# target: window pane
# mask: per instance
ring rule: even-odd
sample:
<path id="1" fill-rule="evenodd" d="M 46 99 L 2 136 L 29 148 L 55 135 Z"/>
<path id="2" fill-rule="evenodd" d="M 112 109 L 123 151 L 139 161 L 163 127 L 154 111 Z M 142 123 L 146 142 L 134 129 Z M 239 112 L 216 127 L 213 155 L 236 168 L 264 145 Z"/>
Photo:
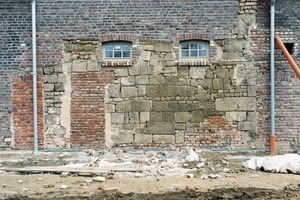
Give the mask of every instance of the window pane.
<path id="1" fill-rule="evenodd" d="M 189 56 L 193 57 L 197 57 L 197 51 L 191 51 L 191 55 Z"/>
<path id="2" fill-rule="evenodd" d="M 105 57 L 108 58 L 112 58 L 113 56 L 112 51 L 106 51 L 105 53 Z"/>
<path id="3" fill-rule="evenodd" d="M 182 55 L 180 56 L 185 57 L 189 57 L 189 51 L 182 51 Z"/>
<path id="4" fill-rule="evenodd" d="M 197 49 L 198 47 L 198 45 L 193 43 L 191 43 L 191 49 Z"/>
<path id="5" fill-rule="evenodd" d="M 121 50 L 121 45 L 115 45 L 114 48 L 114 50 Z"/>
<path id="6" fill-rule="evenodd" d="M 113 45 L 105 45 L 105 50 L 112 50 L 113 49 Z"/>
<path id="7" fill-rule="evenodd" d="M 128 45 L 123 45 L 123 50 L 130 50 L 130 46 Z"/>
<path id="8" fill-rule="evenodd" d="M 181 49 L 189 49 L 189 44 L 182 44 L 181 47 Z"/>
<path id="9" fill-rule="evenodd" d="M 115 51 L 114 54 L 114 58 L 121 58 L 121 51 Z"/>
<path id="10" fill-rule="evenodd" d="M 200 55 L 198 56 L 203 57 L 207 56 L 207 51 L 205 50 L 200 50 L 199 53 Z"/>
<path id="11" fill-rule="evenodd" d="M 207 46 L 208 45 L 204 44 L 199 44 L 199 49 L 207 49 L 206 45 Z"/>
<path id="12" fill-rule="evenodd" d="M 130 51 L 123 51 L 123 57 L 126 58 L 130 57 Z"/>

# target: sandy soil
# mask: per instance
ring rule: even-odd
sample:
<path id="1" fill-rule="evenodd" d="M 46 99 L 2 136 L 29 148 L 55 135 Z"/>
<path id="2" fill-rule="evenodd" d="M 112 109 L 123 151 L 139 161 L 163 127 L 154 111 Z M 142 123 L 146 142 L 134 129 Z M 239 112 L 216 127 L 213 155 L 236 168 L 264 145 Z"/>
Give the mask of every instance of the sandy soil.
<path id="1" fill-rule="evenodd" d="M 292 174 L 278 174 L 255 171 L 244 169 L 241 162 L 235 162 L 225 166 L 232 171 L 229 173 L 222 173 L 222 177 L 214 179 L 201 177 L 202 172 L 212 170 L 211 165 L 206 165 L 202 170 L 196 170 L 192 167 L 191 172 L 196 175 L 194 178 L 182 177 L 168 177 L 164 176 L 137 178 L 122 178 L 108 179 L 104 182 L 92 182 L 90 176 L 68 176 L 64 178 L 59 175 L 51 174 L 21 174 L 13 172 L 8 173 L 4 171 L 0 172 L 0 199 L 97 199 L 130 199 L 134 200 L 151 199 L 177 199 L 175 200 L 184 199 L 300 199 L 300 176 Z M 209 162 L 213 164 L 218 161 L 221 162 L 224 156 L 214 156 L 210 154 L 206 157 L 213 158 L 214 162 Z M 218 172 L 219 165 L 215 165 L 214 170 Z M 5 165 L 1 167 L 4 169 Z"/>

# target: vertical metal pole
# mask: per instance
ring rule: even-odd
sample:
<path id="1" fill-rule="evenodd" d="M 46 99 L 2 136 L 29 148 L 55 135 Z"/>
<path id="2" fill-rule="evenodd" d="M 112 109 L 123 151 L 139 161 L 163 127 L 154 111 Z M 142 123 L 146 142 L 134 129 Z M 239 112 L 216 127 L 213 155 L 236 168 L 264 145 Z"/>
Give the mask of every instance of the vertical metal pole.
<path id="1" fill-rule="evenodd" d="M 36 54 L 37 56 L 36 49 L 36 4 L 35 0 L 32 0 L 32 68 L 33 88 L 33 105 L 34 125 L 34 152 L 38 152 L 38 121 L 37 102 L 37 71 Z"/>
<path id="2" fill-rule="evenodd" d="M 272 156 L 276 155 L 276 144 L 275 139 L 276 141 L 275 130 L 275 80 L 275 76 L 274 57 L 274 45 L 275 41 L 274 37 L 275 27 L 275 0 L 271 0 L 270 23 L 270 113 L 271 117 L 270 122 L 270 152 Z"/>

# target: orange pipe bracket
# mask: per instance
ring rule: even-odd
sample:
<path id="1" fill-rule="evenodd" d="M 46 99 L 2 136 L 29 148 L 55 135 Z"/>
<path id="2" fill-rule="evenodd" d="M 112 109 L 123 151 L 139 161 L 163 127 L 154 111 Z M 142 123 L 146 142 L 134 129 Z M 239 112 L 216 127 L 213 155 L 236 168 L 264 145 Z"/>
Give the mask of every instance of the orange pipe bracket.
<path id="1" fill-rule="evenodd" d="M 285 46 L 281 40 L 279 36 L 275 36 L 275 39 L 279 47 L 282 51 L 282 52 L 292 68 L 296 74 L 299 79 L 300 79 L 300 70 L 295 62 L 288 51 L 287 50 Z"/>

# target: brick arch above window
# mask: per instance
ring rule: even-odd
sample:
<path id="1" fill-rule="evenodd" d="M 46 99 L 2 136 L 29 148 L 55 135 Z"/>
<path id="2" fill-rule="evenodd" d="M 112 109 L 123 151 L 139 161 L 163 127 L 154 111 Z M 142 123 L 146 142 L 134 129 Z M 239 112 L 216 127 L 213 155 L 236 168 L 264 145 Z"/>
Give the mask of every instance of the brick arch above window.
<path id="1" fill-rule="evenodd" d="M 102 67 L 125 67 L 132 66 L 135 62 L 136 64 L 137 56 L 137 50 L 136 46 L 137 40 L 133 35 L 124 34 L 126 35 L 101 35 L 99 38 L 100 42 L 100 46 L 98 55 L 98 59 L 101 64 Z M 120 51 L 116 49 L 116 51 L 113 50 L 110 52 L 109 48 L 113 47 L 114 49 L 118 47 L 118 46 L 122 46 L 121 47 Z M 124 55 L 128 53 L 126 50 L 129 45 L 130 51 L 130 56 L 122 56 L 124 53 Z M 112 56 L 112 57 L 108 56 L 109 53 L 116 53 L 116 56 Z M 123 49 L 123 46 L 126 47 L 126 49 Z M 121 52 L 121 56 L 117 56 L 120 54 Z M 112 45 L 108 47 L 107 45 Z"/>

